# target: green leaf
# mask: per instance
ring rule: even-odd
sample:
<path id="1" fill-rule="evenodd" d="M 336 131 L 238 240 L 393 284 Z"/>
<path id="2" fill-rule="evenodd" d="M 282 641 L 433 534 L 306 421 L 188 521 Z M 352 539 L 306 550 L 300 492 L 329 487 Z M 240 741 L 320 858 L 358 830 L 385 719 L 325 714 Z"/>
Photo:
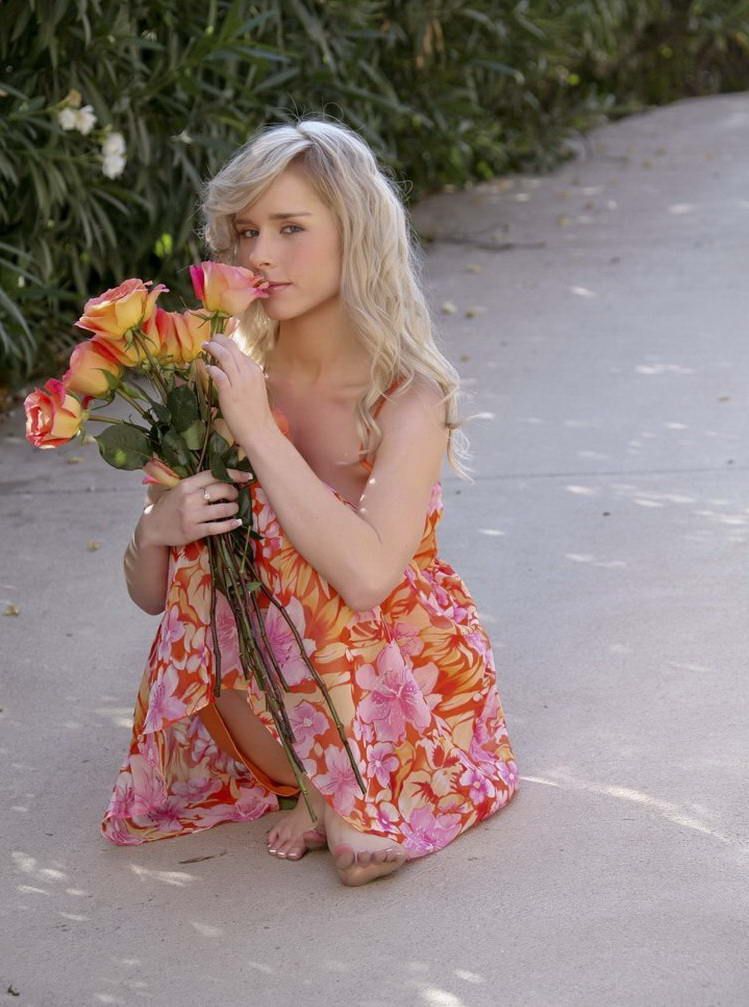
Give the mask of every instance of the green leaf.
<path id="1" fill-rule="evenodd" d="M 185 443 L 190 450 L 199 451 L 202 447 L 205 434 L 206 426 L 204 421 L 198 419 L 182 432 L 182 436 Z"/>
<path id="2" fill-rule="evenodd" d="M 252 516 L 252 501 L 249 493 L 243 487 L 239 489 L 238 504 L 238 511 L 236 516 L 242 519 L 243 525 L 250 525 Z"/>
<path id="3" fill-rule="evenodd" d="M 230 446 L 227 441 L 214 431 L 209 438 L 208 447 L 208 452 L 209 468 L 212 473 L 219 481 L 226 482 L 232 482 L 226 468 L 226 458 L 229 452 Z"/>
<path id="4" fill-rule="evenodd" d="M 170 429 L 163 436 L 161 442 L 161 448 L 164 459 L 170 466 L 178 465 L 185 466 L 189 466 L 191 459 L 191 454 L 185 442 L 182 437 L 177 431 Z"/>
<path id="5" fill-rule="evenodd" d="M 110 426 L 95 437 L 102 458 L 113 467 L 124 470 L 131 470 L 142 468 L 150 459 L 153 453 L 148 439 L 145 433 L 134 427 L 125 423 L 117 423 Z"/>
<path id="6" fill-rule="evenodd" d="M 179 432 L 183 432 L 193 425 L 195 421 L 200 419 L 200 410 L 194 388 L 188 384 L 176 386 L 167 396 L 166 403 L 171 415 L 175 429 Z"/>
<path id="7" fill-rule="evenodd" d="M 153 402 L 151 406 L 151 410 L 156 416 L 159 421 L 165 424 L 171 424 L 172 420 L 171 414 L 168 408 L 161 403 Z"/>

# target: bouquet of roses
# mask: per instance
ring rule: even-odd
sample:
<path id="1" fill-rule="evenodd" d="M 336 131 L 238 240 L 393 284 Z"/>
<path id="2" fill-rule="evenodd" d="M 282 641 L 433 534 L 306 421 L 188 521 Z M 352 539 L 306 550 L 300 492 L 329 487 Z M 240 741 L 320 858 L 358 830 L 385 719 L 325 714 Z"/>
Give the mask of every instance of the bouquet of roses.
<path id="1" fill-rule="evenodd" d="M 203 344 L 219 333 L 229 333 L 238 325 L 238 317 L 254 299 L 267 296 L 267 284 L 247 269 L 208 261 L 190 267 L 191 282 L 202 307 L 173 313 L 155 304 L 165 285 L 133 278 L 87 301 L 77 326 L 95 334 L 74 348 L 62 380 L 52 378 L 25 398 L 26 439 L 38 448 L 54 448 L 85 436 L 87 423 L 94 421 L 108 424 L 95 438 L 104 461 L 118 469 L 144 469 L 144 482 L 168 489 L 189 476 L 208 468 L 217 480 L 227 482 L 229 466 L 254 475 L 247 456 L 221 413 L 220 400 Z M 237 627 L 241 667 L 246 681 L 253 675 L 267 702 L 299 786 L 309 807 L 302 765 L 291 743 L 296 740 L 285 709 L 281 690 L 290 691 L 266 635 L 255 593 L 260 589 L 289 625 L 305 662 L 328 704 L 362 792 L 367 791 L 325 684 L 309 660 L 296 627 L 280 603 L 257 576 L 249 543 L 262 537 L 253 527 L 252 482 L 239 488 L 239 526 L 232 531 L 206 536 L 211 572 L 211 626 L 215 667 L 213 694 L 218 697 L 221 687 L 221 660 L 216 623 L 216 591 L 222 592 L 231 608 Z M 90 407 L 93 400 L 108 405 L 119 395 L 137 411 L 141 419 L 133 421 L 94 413 Z"/>

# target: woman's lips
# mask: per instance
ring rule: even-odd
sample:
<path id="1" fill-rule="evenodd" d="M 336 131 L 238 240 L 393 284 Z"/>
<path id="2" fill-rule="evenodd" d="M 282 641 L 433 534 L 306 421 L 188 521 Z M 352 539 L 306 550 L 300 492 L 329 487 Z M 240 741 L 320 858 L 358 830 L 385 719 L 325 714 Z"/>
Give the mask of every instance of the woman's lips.
<path id="1" fill-rule="evenodd" d="M 281 284 L 271 284 L 267 289 L 269 293 L 274 293 L 282 290 L 292 284 L 286 283 Z"/>

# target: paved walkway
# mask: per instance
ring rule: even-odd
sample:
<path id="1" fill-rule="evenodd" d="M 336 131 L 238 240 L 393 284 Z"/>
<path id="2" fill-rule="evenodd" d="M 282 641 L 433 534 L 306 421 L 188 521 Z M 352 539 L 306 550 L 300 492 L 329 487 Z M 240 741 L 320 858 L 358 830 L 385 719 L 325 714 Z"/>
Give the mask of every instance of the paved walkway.
<path id="1" fill-rule="evenodd" d="M 3 553 L 0 568 L 0 612 L 12 602 L 20 614 L 1 619 L 3 800 L 2 987 L 17 990 L 19 1006 L 78 1007 L 85 1004 L 271 1005 L 281 1007 L 743 1007 L 747 997 L 747 618 L 749 550 L 749 303 L 746 266 L 749 249 L 749 93 L 683 101 L 598 130 L 581 145 L 580 156 L 548 177 L 501 179 L 466 192 L 431 197 L 414 211 L 417 227 L 436 236 L 428 252 L 427 280 L 446 349 L 466 379 L 477 482 L 463 483 L 445 466 L 441 548 L 472 589 L 494 642 L 500 689 L 521 774 L 521 788 L 511 805 L 437 854 L 367 888 L 345 889 L 324 852 L 288 864 L 266 856 L 263 838 L 272 818 L 131 849 L 109 846 L 97 828 L 126 745 L 136 689 L 157 622 L 128 602 L 120 561 L 143 500 L 139 473 L 118 474 L 99 459 L 96 447 L 34 453 L 23 439 L 22 409 L 0 420 Z"/>

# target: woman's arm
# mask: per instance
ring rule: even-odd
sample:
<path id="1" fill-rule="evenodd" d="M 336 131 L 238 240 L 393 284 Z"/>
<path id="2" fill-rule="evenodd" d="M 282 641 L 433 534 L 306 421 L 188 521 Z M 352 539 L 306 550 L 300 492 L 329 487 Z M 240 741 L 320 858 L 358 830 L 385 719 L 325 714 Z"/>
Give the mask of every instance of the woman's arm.
<path id="1" fill-rule="evenodd" d="M 168 546 L 156 543 L 150 537 L 150 520 L 154 502 L 149 493 L 148 503 L 137 524 L 124 555 L 123 564 L 128 593 L 133 602 L 144 611 L 151 615 L 157 615 L 163 612 L 165 607 L 170 549 Z"/>

